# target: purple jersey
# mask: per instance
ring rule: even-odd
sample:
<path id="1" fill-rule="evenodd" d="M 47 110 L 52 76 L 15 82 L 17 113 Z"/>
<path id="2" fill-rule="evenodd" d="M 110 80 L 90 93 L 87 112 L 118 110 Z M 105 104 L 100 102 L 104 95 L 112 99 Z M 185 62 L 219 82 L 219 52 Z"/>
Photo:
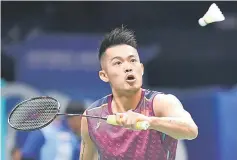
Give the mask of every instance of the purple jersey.
<path id="1" fill-rule="evenodd" d="M 97 149 L 99 154 L 100 160 L 174 160 L 176 155 L 177 141 L 171 137 L 160 132 L 155 130 L 137 131 L 130 130 L 119 126 L 115 126 L 107 124 L 104 120 L 100 120 L 91 118 L 87 118 L 89 134 Z M 154 116 L 153 105 L 153 99 L 159 92 L 147 90 L 143 89 L 141 99 L 138 105 L 134 111 L 135 112 L 143 114 L 147 116 Z M 87 110 L 87 115 L 105 116 L 113 114 L 111 109 L 112 95 L 109 95 L 97 101 L 93 104 L 92 109 Z"/>

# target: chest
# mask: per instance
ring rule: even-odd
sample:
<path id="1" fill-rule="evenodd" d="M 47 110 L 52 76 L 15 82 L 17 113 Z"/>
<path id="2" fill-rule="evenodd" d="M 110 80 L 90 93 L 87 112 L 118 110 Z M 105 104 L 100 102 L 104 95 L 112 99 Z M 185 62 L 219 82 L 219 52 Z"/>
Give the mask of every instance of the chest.
<path id="1" fill-rule="evenodd" d="M 94 130 L 93 135 L 93 140 L 95 143 L 99 151 L 104 154 L 111 154 L 115 156 L 122 154 L 123 156 L 126 152 L 126 154 L 133 153 L 133 154 L 137 152 L 141 153 L 141 151 L 145 151 L 154 144 L 160 147 L 162 144 L 161 140 L 162 134 L 159 132 L 154 130 L 140 131 L 136 131 L 130 130 L 117 126 L 112 126 L 102 122 L 98 128 Z"/>

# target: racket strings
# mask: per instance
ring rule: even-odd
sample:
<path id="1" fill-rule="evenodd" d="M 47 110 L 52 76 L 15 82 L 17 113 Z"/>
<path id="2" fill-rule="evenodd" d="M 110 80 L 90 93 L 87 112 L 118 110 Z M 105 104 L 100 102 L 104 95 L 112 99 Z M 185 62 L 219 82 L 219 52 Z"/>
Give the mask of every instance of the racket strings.
<path id="1" fill-rule="evenodd" d="M 10 124 L 14 126 L 15 128 L 25 130 L 29 130 L 38 128 L 45 125 L 46 124 L 51 120 L 54 118 L 58 111 L 58 102 L 52 99 L 43 98 L 41 99 L 35 99 L 28 101 L 25 102 L 19 105 L 12 114 L 10 119 L 9 120 Z"/>

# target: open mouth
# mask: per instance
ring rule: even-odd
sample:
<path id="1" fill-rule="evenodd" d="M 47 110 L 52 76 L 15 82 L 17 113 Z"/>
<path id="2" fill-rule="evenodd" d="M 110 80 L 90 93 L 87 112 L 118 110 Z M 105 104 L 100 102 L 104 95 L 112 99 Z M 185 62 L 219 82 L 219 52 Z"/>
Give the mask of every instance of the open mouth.
<path id="1" fill-rule="evenodd" d="M 126 79 L 126 81 L 131 82 L 135 81 L 135 79 L 136 81 L 135 76 L 131 75 L 128 75 Z"/>

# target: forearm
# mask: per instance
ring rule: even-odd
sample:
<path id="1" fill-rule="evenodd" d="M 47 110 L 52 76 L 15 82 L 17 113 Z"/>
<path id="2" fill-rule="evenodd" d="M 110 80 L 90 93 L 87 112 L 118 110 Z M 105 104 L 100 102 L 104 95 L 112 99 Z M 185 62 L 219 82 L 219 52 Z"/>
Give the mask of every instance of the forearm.
<path id="1" fill-rule="evenodd" d="M 83 141 L 82 142 L 82 143 L 80 155 L 80 160 L 90 160 L 88 159 L 92 160 L 96 160 L 98 159 L 98 155 L 96 151 L 93 146 L 91 146 L 87 144 Z"/>
<path id="2" fill-rule="evenodd" d="M 98 160 L 98 153 L 96 148 L 94 144 L 89 135 L 87 119 L 84 117 L 83 119 L 82 117 L 81 124 L 81 136 L 82 140 L 81 143 L 80 158 L 78 159 L 83 160 Z M 85 110 L 84 115 L 86 115 L 86 111 Z"/>
<path id="3" fill-rule="evenodd" d="M 198 129 L 195 123 L 191 121 L 187 120 L 183 118 L 175 117 L 150 117 L 150 127 L 148 128 L 153 129 L 159 131 L 168 135 L 176 139 L 184 139 L 191 140 L 196 138 L 198 133 Z"/>

